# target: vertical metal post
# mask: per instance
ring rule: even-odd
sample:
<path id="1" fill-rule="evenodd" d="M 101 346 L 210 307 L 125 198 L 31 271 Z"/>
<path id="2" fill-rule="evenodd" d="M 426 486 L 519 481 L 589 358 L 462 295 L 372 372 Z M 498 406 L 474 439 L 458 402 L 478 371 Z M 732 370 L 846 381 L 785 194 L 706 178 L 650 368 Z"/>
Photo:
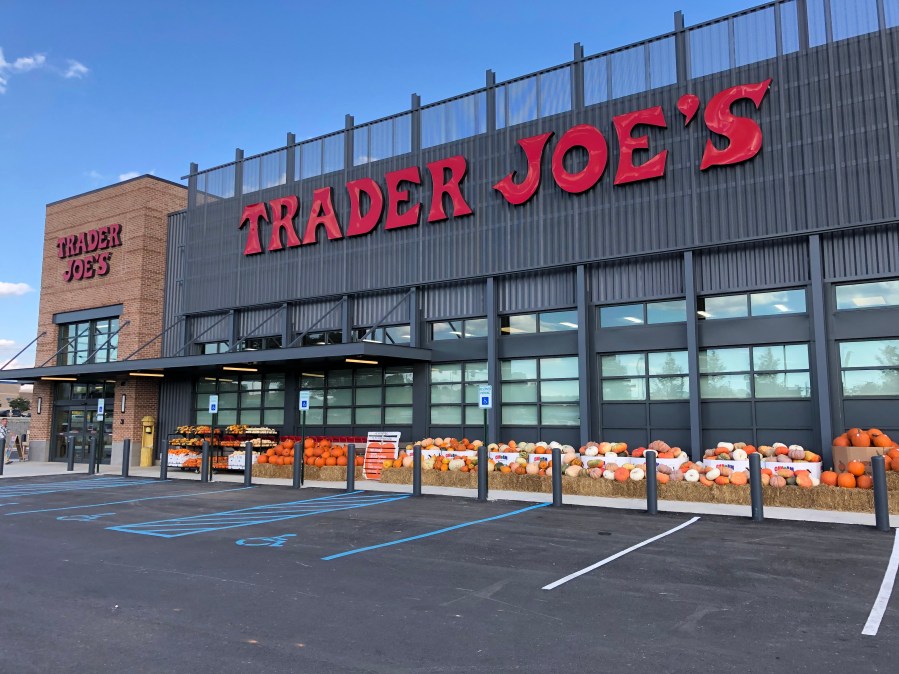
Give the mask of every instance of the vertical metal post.
<path id="1" fill-rule="evenodd" d="M 816 439 L 821 445 L 824 465 L 832 465 L 831 439 L 833 435 L 833 415 L 831 405 L 831 395 L 830 372 L 828 360 L 829 342 L 827 331 L 827 300 L 825 296 L 825 283 L 820 236 L 814 235 L 808 238 L 808 248 L 811 284 L 810 286 L 811 300 L 810 314 L 812 330 L 812 373 L 814 385 L 813 395 L 816 400 L 819 434 Z"/>
<path id="2" fill-rule="evenodd" d="M 303 462 L 303 448 L 297 451 L 297 447 L 304 448 L 304 441 L 302 438 L 299 443 L 295 445 L 293 468 L 293 481 L 292 485 L 294 489 L 300 488 L 302 484 L 301 477 L 301 473 Z M 305 412 L 301 412 L 301 416 L 305 417 Z"/>
<path id="3" fill-rule="evenodd" d="M 653 515 L 658 514 L 658 491 L 656 451 L 652 450 L 648 450 L 645 454 L 646 460 L 646 473 L 647 513 Z"/>
<path id="4" fill-rule="evenodd" d="M 164 481 L 167 480 L 168 466 L 168 447 L 163 447 L 160 451 L 160 480 Z"/>
<path id="5" fill-rule="evenodd" d="M 253 446 L 251 441 L 246 441 L 244 445 L 245 468 L 244 481 L 244 486 L 252 486 L 253 455 Z"/>
<path id="6" fill-rule="evenodd" d="M 752 520 L 756 522 L 763 522 L 763 498 L 761 472 L 761 456 L 756 452 L 749 455 L 750 477 L 751 511 Z"/>
<path id="7" fill-rule="evenodd" d="M 871 461 L 872 465 L 874 497 L 875 521 L 876 529 L 880 531 L 890 531 L 888 496 L 885 466 L 885 460 L 883 456 L 874 456 Z"/>
<path id="8" fill-rule="evenodd" d="M 356 447 L 355 443 L 348 443 L 348 450 L 347 473 L 346 480 L 347 486 L 345 491 L 350 492 L 355 491 L 355 479 Z"/>
<path id="9" fill-rule="evenodd" d="M 122 461 L 122 477 L 129 477 L 130 460 L 131 450 L 131 440 L 126 438 L 123 442 Z"/>
<path id="10" fill-rule="evenodd" d="M 67 471 L 72 472 L 74 469 L 74 442 L 75 440 L 74 435 L 69 434 L 66 438 L 67 456 Z"/>
<path id="11" fill-rule="evenodd" d="M 552 488 L 553 506 L 562 506 L 562 477 L 563 471 L 561 457 L 561 449 L 558 447 L 553 447 L 552 452 Z"/>
<path id="12" fill-rule="evenodd" d="M 585 266 L 579 265 L 576 271 L 577 335 L 579 377 L 578 382 L 579 392 L 580 444 L 584 445 L 593 437 L 591 428 L 592 406 L 591 392 L 593 379 L 592 375 L 596 360 L 595 352 L 591 355 L 592 342 L 591 338 L 593 324 L 590 309 L 590 296 Z"/>
<path id="13" fill-rule="evenodd" d="M 694 262 L 692 251 L 686 251 L 684 255 L 684 277 L 686 312 L 687 346 L 689 367 L 688 371 L 689 391 L 689 409 L 691 448 L 691 460 L 696 461 L 700 459 L 702 450 L 702 431 L 698 344 L 699 333 Z"/>
<path id="14" fill-rule="evenodd" d="M 293 488 L 298 489 L 302 487 L 304 482 L 304 463 L 301 459 L 300 463 L 295 461 L 294 465 Z M 300 411 L 301 421 L 301 425 L 300 446 L 305 449 L 305 431 L 306 411 Z M 301 449 L 301 454 L 304 452 Z"/>
<path id="15" fill-rule="evenodd" d="M 422 473 L 422 449 L 420 443 L 413 446 L 413 496 L 421 496 L 422 492 Z"/>
<path id="16" fill-rule="evenodd" d="M 205 483 L 209 481 L 210 448 L 209 442 L 203 439 L 201 453 L 201 476 L 200 481 Z"/>
<path id="17" fill-rule="evenodd" d="M 478 501 L 487 501 L 488 495 L 488 455 L 486 445 L 482 445 L 477 449 L 478 463 L 477 469 L 478 492 Z"/>
<path id="18" fill-rule="evenodd" d="M 89 459 L 88 474 L 93 476 L 96 472 L 95 464 L 96 452 L 96 436 L 94 433 L 89 440 Z"/>
<path id="19" fill-rule="evenodd" d="M 488 433 L 488 412 L 487 408 L 483 408 L 483 419 L 484 429 L 483 438 L 484 446 L 487 446 L 489 444 Z"/>

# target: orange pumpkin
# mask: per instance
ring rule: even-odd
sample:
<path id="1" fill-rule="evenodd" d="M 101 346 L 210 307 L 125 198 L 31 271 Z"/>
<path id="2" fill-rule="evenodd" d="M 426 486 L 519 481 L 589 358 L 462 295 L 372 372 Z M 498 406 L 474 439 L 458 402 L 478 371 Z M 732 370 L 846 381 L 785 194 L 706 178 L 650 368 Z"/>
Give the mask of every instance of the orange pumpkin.
<path id="1" fill-rule="evenodd" d="M 882 448 L 891 447 L 893 444 L 892 440 L 887 436 L 882 434 L 873 437 L 873 446 Z"/>
<path id="2" fill-rule="evenodd" d="M 847 471 L 851 474 L 856 477 L 863 475 L 865 472 L 865 467 L 863 463 L 859 461 L 853 460 L 848 463 L 847 467 Z"/>
<path id="3" fill-rule="evenodd" d="M 840 473 L 837 479 L 837 486 L 844 488 L 856 488 L 856 478 L 853 474 L 846 472 Z"/>
<path id="4" fill-rule="evenodd" d="M 834 446 L 842 447 L 846 447 L 850 446 L 849 440 L 846 434 L 843 434 L 833 439 L 832 444 Z"/>
<path id="5" fill-rule="evenodd" d="M 660 484 L 667 484 L 670 480 L 670 478 L 668 474 L 662 473 L 657 473 L 657 482 Z"/>
<path id="6" fill-rule="evenodd" d="M 809 489 L 813 487 L 813 483 L 809 474 L 803 471 L 803 474 L 796 474 L 796 484 L 800 487 Z"/>
<path id="7" fill-rule="evenodd" d="M 748 474 L 744 471 L 735 471 L 730 477 L 731 484 L 738 485 L 746 485 L 748 482 Z"/>
<path id="8" fill-rule="evenodd" d="M 628 480 L 630 475 L 630 471 L 626 468 L 617 468 L 614 474 L 615 481 L 623 482 Z"/>
<path id="9" fill-rule="evenodd" d="M 856 486 L 861 489 L 873 489 L 873 477 L 864 474 L 857 477 L 857 482 Z"/>
<path id="10" fill-rule="evenodd" d="M 290 439 L 289 439 L 282 441 L 283 446 L 287 448 L 288 449 L 293 449 L 295 445 L 295 444 L 294 440 Z"/>
<path id="11" fill-rule="evenodd" d="M 838 474 L 834 471 L 824 471 L 821 475 L 821 483 L 825 485 L 832 486 L 837 486 L 838 478 Z"/>
<path id="12" fill-rule="evenodd" d="M 315 441 L 311 438 L 306 438 L 304 441 L 304 448 L 306 449 L 310 449 L 314 448 L 315 444 Z"/>
<path id="13" fill-rule="evenodd" d="M 348 462 L 348 461 L 347 457 L 343 456 L 341 456 L 337 458 L 337 465 L 340 466 L 347 466 Z"/>
<path id="14" fill-rule="evenodd" d="M 268 463 L 268 456 L 265 454 L 261 454 L 258 458 L 258 463 L 260 464 L 264 464 Z"/>
<path id="15" fill-rule="evenodd" d="M 850 434 L 849 438 L 851 443 L 853 447 L 871 447 L 871 440 L 869 435 L 865 432 L 859 432 L 855 434 Z"/>

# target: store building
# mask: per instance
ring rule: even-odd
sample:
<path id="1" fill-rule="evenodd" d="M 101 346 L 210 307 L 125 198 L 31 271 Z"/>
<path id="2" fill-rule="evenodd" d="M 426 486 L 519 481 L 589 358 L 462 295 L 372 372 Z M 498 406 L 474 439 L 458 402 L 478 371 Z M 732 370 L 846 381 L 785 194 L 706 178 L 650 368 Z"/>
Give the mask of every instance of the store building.
<path id="1" fill-rule="evenodd" d="M 425 106 L 413 95 L 411 109 L 364 125 L 347 116 L 343 130 L 257 155 L 205 170 L 191 164 L 187 189 L 148 176 L 48 206 L 37 367 L 9 375 L 35 383 L 34 396 L 44 400 L 31 434 L 52 458 L 61 456 L 58 437 L 75 402 L 103 394 L 111 411 L 109 452 L 126 436 L 137 437 L 145 413 L 157 419 L 159 447 L 179 423 L 266 424 L 293 435 L 298 429 L 298 390 L 312 390 L 308 433 L 349 436 L 382 429 L 402 431 L 404 438 L 483 435 L 484 416 L 477 404 L 478 385 L 492 384 L 495 405 L 487 414 L 490 439 L 557 440 L 574 444 L 603 439 L 641 445 L 657 437 L 699 453 L 719 440 L 798 443 L 828 455 L 831 437 L 852 425 L 899 432 L 899 118 L 896 114 L 899 0 L 787 0 L 685 29 L 679 13 L 672 33 L 590 57 L 575 44 L 573 61 L 502 83 L 489 70 L 484 88 Z M 62 236 L 107 228 L 104 241 L 112 247 L 114 222 L 122 224 L 106 273 L 96 278 L 64 280 L 83 247 Z M 217 419 L 207 413 L 210 394 L 220 396 Z M 103 337 L 117 329 L 117 351 Z M 128 220 L 135 199 L 142 216 Z"/>

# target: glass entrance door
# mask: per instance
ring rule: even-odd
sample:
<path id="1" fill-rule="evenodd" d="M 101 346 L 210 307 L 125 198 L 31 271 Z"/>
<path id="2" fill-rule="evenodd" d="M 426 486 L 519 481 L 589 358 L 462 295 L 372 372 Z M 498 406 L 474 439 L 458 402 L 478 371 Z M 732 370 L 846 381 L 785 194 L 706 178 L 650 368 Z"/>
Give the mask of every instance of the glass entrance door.
<path id="1" fill-rule="evenodd" d="M 73 450 L 76 463 L 85 463 L 89 460 L 90 440 L 95 436 L 101 463 L 109 464 L 111 459 L 112 441 L 112 417 L 107 414 L 102 422 L 97 420 L 96 403 L 94 400 L 89 408 L 84 404 L 74 406 L 58 407 L 55 411 L 55 447 L 52 460 L 67 461 L 67 442 L 69 437 L 73 437 Z M 107 399 L 106 410 L 111 409 L 112 401 Z"/>

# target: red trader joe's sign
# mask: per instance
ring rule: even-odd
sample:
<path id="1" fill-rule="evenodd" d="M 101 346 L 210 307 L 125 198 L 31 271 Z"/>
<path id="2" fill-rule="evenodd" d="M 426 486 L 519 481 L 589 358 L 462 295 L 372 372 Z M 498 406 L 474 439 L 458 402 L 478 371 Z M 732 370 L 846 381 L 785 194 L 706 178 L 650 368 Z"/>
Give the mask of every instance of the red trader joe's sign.
<path id="1" fill-rule="evenodd" d="M 109 272 L 109 264 L 113 252 L 108 249 L 120 246 L 122 226 L 116 223 L 72 235 L 64 236 L 57 239 L 58 258 L 68 260 L 64 274 L 64 281 L 81 280 L 104 276 Z"/>
<path id="2" fill-rule="evenodd" d="M 427 222 L 438 222 L 450 218 L 444 207 L 444 197 L 449 197 L 454 218 L 474 213 L 463 194 L 462 183 L 468 169 L 466 157 L 457 155 L 426 164 L 431 186 L 430 207 L 411 201 L 409 185 L 422 185 L 422 170 L 414 166 L 385 174 L 386 194 L 379 183 L 370 177 L 346 183 L 350 206 L 348 218 L 337 218 L 330 186 L 314 190 L 308 217 L 301 238 L 295 228 L 295 221 L 300 209 L 299 199 L 294 195 L 245 206 L 238 227 L 249 225 L 244 255 L 264 253 L 260 232 L 260 222 L 272 226 L 267 251 L 296 247 L 317 243 L 319 226 L 323 226 L 328 240 L 367 235 L 383 220 L 387 230 L 420 225 L 423 210 L 427 210 Z M 735 86 L 715 94 L 705 107 L 703 118 L 707 129 L 728 141 L 721 150 L 708 139 L 699 166 L 700 171 L 747 161 L 760 153 L 763 137 L 757 121 L 733 114 L 731 107 L 737 101 L 750 100 L 758 110 L 772 82 L 770 78 L 761 82 Z M 574 194 L 583 193 L 595 186 L 604 175 L 609 156 L 607 139 L 601 130 L 589 124 L 579 124 L 562 133 L 551 152 L 552 181 L 563 191 Z M 667 127 L 663 107 L 657 106 L 616 116 L 612 120 L 618 140 L 619 158 L 614 179 L 615 186 L 664 177 L 669 150 L 663 149 L 641 164 L 634 164 L 634 150 L 649 150 L 648 136 L 633 134 L 637 126 Z M 522 177 L 513 171 L 495 183 L 494 188 L 509 204 L 523 205 L 537 192 L 542 180 L 541 164 L 554 133 L 548 132 L 517 141 L 527 161 L 527 171 Z M 698 113 L 702 101 L 694 94 L 684 94 L 677 102 L 677 109 L 684 118 L 684 126 L 689 125 Z M 579 171 L 571 174 L 563 165 L 566 153 L 580 147 L 587 153 L 586 165 Z"/>

